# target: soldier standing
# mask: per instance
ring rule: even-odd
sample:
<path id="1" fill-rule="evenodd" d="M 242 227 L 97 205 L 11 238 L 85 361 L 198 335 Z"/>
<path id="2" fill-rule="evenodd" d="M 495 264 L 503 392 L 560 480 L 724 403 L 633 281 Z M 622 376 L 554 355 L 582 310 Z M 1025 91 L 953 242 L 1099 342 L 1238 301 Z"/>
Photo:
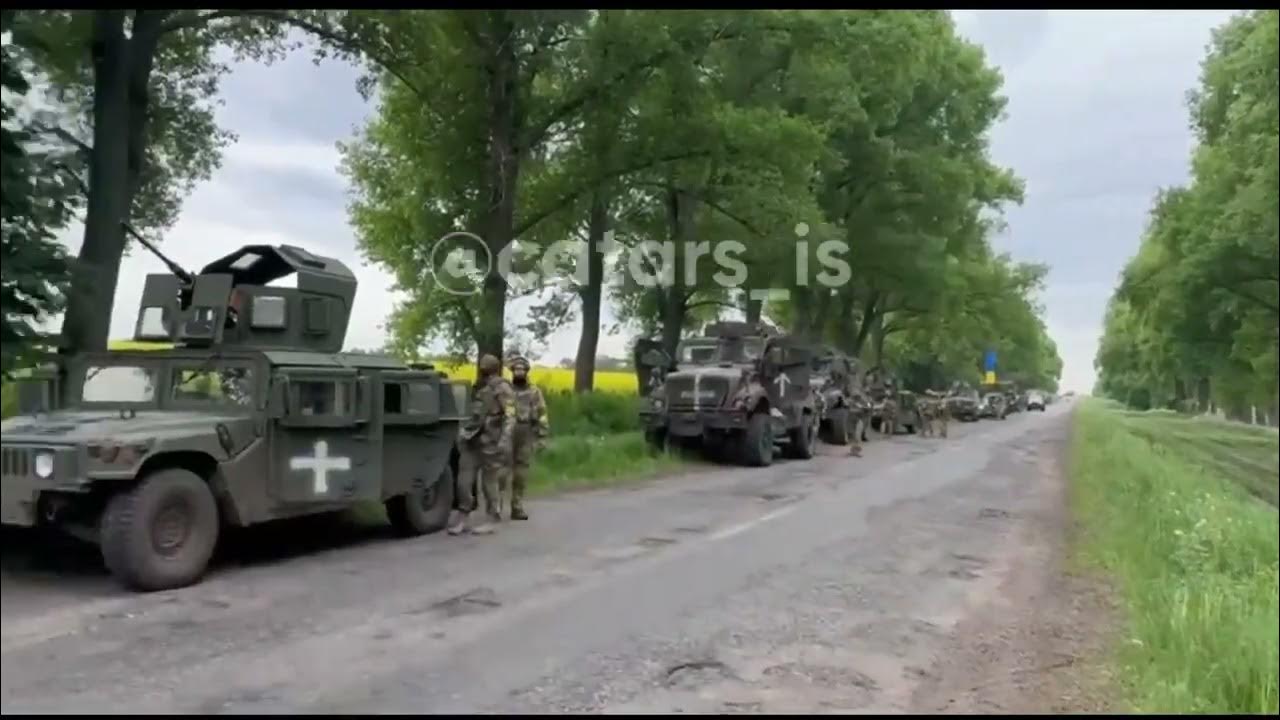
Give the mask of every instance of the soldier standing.
<path id="1" fill-rule="evenodd" d="M 516 423 L 513 438 L 513 463 L 510 516 L 514 520 L 527 520 L 528 516 L 523 507 L 523 499 L 527 484 L 530 465 L 535 451 L 543 449 L 548 433 L 549 424 L 544 397 L 538 387 L 529 381 L 528 374 L 530 367 L 528 360 L 522 357 L 514 357 L 510 363 L 516 408 Z"/>
<path id="2" fill-rule="evenodd" d="M 477 506 L 476 490 L 482 487 L 485 501 L 485 520 L 469 530 L 474 534 L 492 534 L 495 523 L 500 522 L 500 491 L 508 485 L 512 454 L 512 441 L 515 425 L 515 399 L 512 387 L 501 374 L 501 363 L 494 355 L 485 355 L 480 359 L 479 371 L 469 418 L 461 430 L 463 458 L 460 463 L 461 474 L 458 483 L 460 518 L 449 529 L 449 533 L 455 535 L 468 531 L 467 517 Z"/>
<path id="3" fill-rule="evenodd" d="M 898 408 L 896 399 L 897 395 L 896 384 L 891 378 L 884 383 L 884 391 L 885 393 L 881 413 L 881 429 L 884 435 L 889 436 L 894 435 L 896 429 Z"/>

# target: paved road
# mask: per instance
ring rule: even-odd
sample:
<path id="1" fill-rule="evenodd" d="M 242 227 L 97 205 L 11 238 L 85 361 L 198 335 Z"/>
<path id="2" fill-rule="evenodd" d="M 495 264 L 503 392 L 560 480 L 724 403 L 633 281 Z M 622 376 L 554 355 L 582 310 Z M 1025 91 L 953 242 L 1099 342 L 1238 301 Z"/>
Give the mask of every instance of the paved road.
<path id="1" fill-rule="evenodd" d="M 58 552 L 34 553 L 16 546 L 25 536 L 5 536 L 0 698 L 4 712 L 720 712 L 887 712 L 907 710 L 918 687 L 936 681 L 952 628 L 990 600 L 1020 545 L 1015 526 L 1048 500 L 1039 478 L 1066 438 L 1069 408 L 1060 402 L 1044 413 L 1017 414 L 1003 422 L 953 423 L 949 441 L 904 436 L 870 443 L 861 460 L 831 450 L 810 462 L 783 461 L 770 468 L 701 470 L 628 488 L 581 493 L 531 503 L 531 522 L 504 526 L 496 536 L 451 538 L 442 534 L 410 541 L 310 534 L 310 552 L 244 547 L 272 539 L 251 535 L 197 587 L 146 595 L 124 594 L 91 562 Z"/>

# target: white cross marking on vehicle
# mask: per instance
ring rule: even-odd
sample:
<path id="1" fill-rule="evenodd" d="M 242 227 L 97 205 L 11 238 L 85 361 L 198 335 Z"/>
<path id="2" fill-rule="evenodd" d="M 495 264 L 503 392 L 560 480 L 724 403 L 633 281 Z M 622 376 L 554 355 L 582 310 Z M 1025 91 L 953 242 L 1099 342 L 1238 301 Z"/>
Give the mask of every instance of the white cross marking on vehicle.
<path id="1" fill-rule="evenodd" d="M 326 494 L 328 490 L 328 473 L 335 470 L 340 471 L 348 471 L 350 467 L 350 457 L 329 457 L 327 441 L 319 440 L 314 443 L 314 456 L 309 457 L 303 456 L 290 458 L 290 470 L 311 470 L 314 478 L 314 490 L 316 494 Z"/>

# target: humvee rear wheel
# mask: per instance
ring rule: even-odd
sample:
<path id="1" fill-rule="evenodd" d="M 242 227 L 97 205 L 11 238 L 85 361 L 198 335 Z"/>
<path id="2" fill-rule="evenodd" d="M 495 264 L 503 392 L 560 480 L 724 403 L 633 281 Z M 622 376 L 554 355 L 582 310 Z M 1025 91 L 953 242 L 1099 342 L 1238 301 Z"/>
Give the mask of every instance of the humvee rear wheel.
<path id="1" fill-rule="evenodd" d="M 207 484 L 196 474 L 182 468 L 170 468 L 150 474 L 131 490 L 117 494 L 109 500 L 101 518 L 101 550 L 105 566 L 126 586 L 134 590 L 151 591 L 182 587 L 196 582 L 205 572 L 219 535 L 219 518 L 216 502 Z"/>
<path id="2" fill-rule="evenodd" d="M 851 434 L 849 409 L 841 407 L 832 411 L 830 415 L 828 436 L 831 444 L 840 446 L 847 445 L 850 441 Z"/>
<path id="3" fill-rule="evenodd" d="M 767 466 L 771 464 L 773 459 L 774 442 L 772 425 L 769 415 L 765 412 L 758 412 L 750 416 L 747 427 L 741 438 L 741 456 L 744 463 L 750 466 Z"/>
<path id="4" fill-rule="evenodd" d="M 417 536 L 436 532 L 446 527 L 454 502 L 455 481 L 451 467 L 445 463 L 437 480 L 429 485 L 415 482 L 413 487 L 408 493 L 390 498 L 386 501 L 385 506 L 388 518 L 395 531 L 402 536 Z"/>

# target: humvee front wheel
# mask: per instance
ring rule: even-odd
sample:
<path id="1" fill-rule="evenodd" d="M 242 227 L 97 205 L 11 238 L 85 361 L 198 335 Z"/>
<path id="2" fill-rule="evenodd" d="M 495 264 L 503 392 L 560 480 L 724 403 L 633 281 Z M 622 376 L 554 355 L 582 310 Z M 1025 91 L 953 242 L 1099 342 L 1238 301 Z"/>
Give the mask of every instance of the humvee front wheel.
<path id="1" fill-rule="evenodd" d="M 437 480 L 429 485 L 417 482 L 406 494 L 396 496 L 386 500 L 385 507 L 389 521 L 396 532 L 405 537 L 424 535 L 439 531 L 446 526 L 454 503 L 455 480 L 451 467 L 445 463 Z"/>
<path id="2" fill-rule="evenodd" d="M 805 415 L 801 425 L 789 431 L 789 439 L 788 448 L 790 457 L 798 459 L 810 459 L 814 456 L 818 433 L 818 422 L 815 416 Z"/>
<path id="3" fill-rule="evenodd" d="M 741 456 L 744 463 L 750 466 L 767 466 L 772 463 L 774 445 L 773 430 L 770 417 L 766 412 L 758 412 L 750 416 L 747 426 L 741 438 Z"/>
<path id="4" fill-rule="evenodd" d="M 195 583 L 205 572 L 219 535 L 219 518 L 216 502 L 206 482 L 193 472 L 179 468 L 169 468 L 151 474 L 129 491 L 118 493 L 109 500 L 101 518 L 101 550 L 105 566 L 125 585 L 134 590 L 151 591 L 177 588 Z"/>

